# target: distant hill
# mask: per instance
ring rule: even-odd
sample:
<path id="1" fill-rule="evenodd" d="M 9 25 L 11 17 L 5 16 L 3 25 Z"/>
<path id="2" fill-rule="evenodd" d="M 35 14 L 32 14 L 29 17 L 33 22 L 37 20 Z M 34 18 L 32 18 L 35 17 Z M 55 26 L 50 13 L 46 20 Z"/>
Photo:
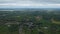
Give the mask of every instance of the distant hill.
<path id="1" fill-rule="evenodd" d="M 46 10 L 60 10 L 60 8 L 0 8 L 0 10 L 14 10 L 18 11 L 16 10 L 21 11 L 35 11 Z"/>

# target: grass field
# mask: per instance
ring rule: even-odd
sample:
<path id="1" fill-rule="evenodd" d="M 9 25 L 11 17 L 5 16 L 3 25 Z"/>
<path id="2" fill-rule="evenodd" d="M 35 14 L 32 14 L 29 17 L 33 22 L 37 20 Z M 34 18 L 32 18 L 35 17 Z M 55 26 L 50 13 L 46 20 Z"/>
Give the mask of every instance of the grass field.
<path id="1" fill-rule="evenodd" d="M 52 19 L 51 21 L 53 22 L 51 23 L 60 24 L 60 21 L 57 21 Z"/>

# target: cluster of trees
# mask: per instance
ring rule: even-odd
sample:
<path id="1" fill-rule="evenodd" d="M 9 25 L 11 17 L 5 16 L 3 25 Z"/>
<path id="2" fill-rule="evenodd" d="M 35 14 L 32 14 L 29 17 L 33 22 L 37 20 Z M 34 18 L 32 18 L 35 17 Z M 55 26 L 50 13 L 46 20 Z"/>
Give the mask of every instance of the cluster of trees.
<path id="1" fill-rule="evenodd" d="M 20 24 L 16 25 L 11 25 L 11 27 L 8 27 L 8 28 L 10 32 L 17 31 L 18 31 L 19 27 L 22 26 L 24 26 L 22 28 L 26 34 L 28 34 L 29 31 L 30 33 L 31 34 L 38 34 L 42 33 L 42 34 L 46 33 L 45 34 L 51 34 L 51 32 L 54 34 L 54 33 L 58 34 L 56 33 L 58 31 L 56 30 L 60 31 L 59 27 L 60 25 L 56 25 L 53 23 L 52 23 L 51 19 L 53 19 L 57 21 L 60 21 L 60 16 L 59 11 L 53 12 L 55 11 L 47 12 L 47 10 L 42 10 L 40 11 L 0 11 L 0 25 L 11 22 L 16 22 L 17 23 L 18 22 Z M 55 32 L 53 31 L 57 31 Z M 48 32 L 49 33 L 47 33 L 47 32 Z M 59 33 L 60 32 L 58 32 L 58 33 Z"/>

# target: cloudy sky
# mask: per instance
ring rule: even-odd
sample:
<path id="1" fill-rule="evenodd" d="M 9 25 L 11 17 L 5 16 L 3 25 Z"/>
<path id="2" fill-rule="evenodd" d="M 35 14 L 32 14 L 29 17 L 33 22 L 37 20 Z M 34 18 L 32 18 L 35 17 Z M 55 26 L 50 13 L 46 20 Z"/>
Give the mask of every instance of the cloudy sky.
<path id="1" fill-rule="evenodd" d="M 19 8 L 42 8 L 40 7 L 45 8 L 60 8 L 60 0 L 0 0 L 0 8 L 14 8 L 18 7 Z"/>

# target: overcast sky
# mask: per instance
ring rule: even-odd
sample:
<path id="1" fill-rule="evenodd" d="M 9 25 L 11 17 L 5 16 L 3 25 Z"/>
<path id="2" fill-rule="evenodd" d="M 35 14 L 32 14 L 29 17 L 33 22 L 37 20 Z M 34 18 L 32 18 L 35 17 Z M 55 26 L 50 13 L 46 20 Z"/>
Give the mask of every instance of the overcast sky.
<path id="1" fill-rule="evenodd" d="M 22 8 L 26 7 L 25 8 L 29 7 L 32 8 L 30 7 L 38 8 L 42 7 L 45 8 L 43 7 L 48 8 L 54 7 L 55 8 L 60 8 L 60 0 L 0 0 L 0 8 L 7 8 L 5 7 L 9 8 L 13 8 L 11 7 L 15 8 L 16 7 Z"/>

